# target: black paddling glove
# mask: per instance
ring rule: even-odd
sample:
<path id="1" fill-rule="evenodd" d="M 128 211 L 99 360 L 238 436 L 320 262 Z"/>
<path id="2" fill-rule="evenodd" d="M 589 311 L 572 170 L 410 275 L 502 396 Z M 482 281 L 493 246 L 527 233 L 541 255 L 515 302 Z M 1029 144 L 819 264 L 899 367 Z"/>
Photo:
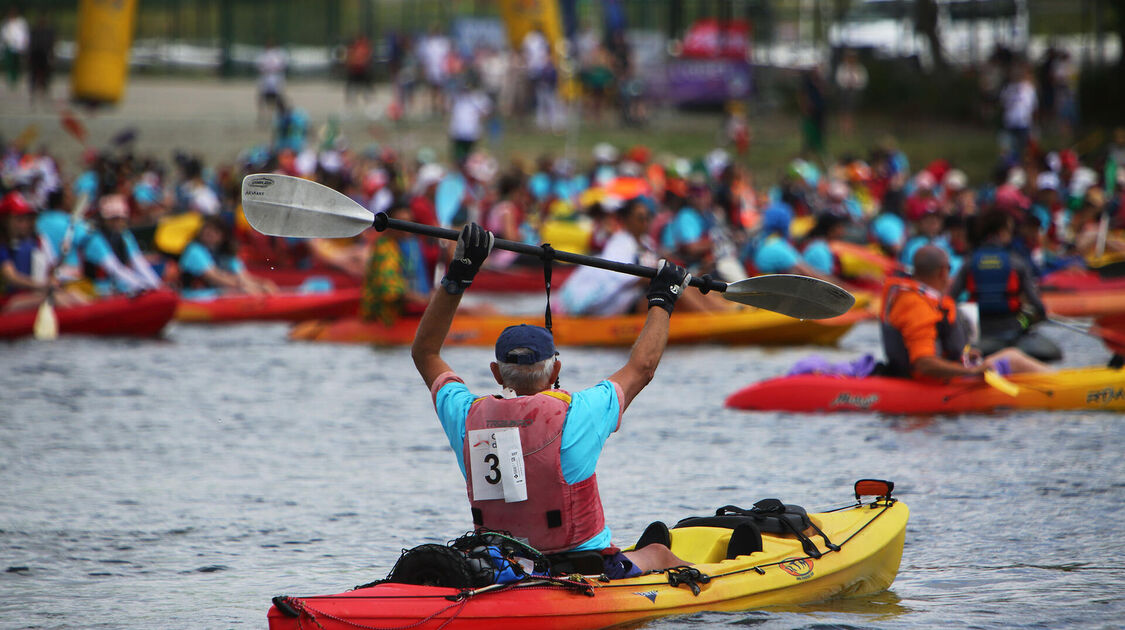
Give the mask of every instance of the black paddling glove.
<path id="1" fill-rule="evenodd" d="M 691 277 L 685 268 L 661 258 L 657 267 L 657 273 L 651 280 L 646 294 L 649 308 L 656 306 L 664 309 L 671 315 L 677 300 L 689 281 Z"/>
<path id="2" fill-rule="evenodd" d="M 475 223 L 469 223 L 463 227 L 459 235 L 453 257 L 441 282 L 442 286 L 447 293 L 454 295 L 462 294 L 471 284 L 473 279 L 493 247 L 494 237 L 492 233 Z"/>

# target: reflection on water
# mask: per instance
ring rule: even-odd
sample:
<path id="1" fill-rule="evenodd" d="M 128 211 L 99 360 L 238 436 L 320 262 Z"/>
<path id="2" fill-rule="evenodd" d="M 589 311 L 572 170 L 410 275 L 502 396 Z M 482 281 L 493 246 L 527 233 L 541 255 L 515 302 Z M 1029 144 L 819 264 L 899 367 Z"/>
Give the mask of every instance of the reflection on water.
<path id="1" fill-rule="evenodd" d="M 283 325 L 247 325 L 215 328 L 175 326 L 161 342 L 64 338 L 48 345 L 28 341 L 0 346 L 0 605 L 0 628 L 263 627 L 271 596 L 336 592 L 385 576 L 403 548 L 451 539 L 470 527 L 463 483 L 406 350 L 287 343 Z M 815 509 L 850 500 L 851 484 L 860 477 L 889 477 L 912 512 L 900 574 L 891 591 L 876 596 L 741 613 L 707 613 L 651 622 L 647 628 L 688 628 L 721 625 L 773 628 L 1116 627 L 1125 609 L 1125 562 L 1119 559 L 1125 467 L 1119 451 L 1125 427 L 1119 415 L 1084 413 L 1026 413 L 927 418 L 890 418 L 864 414 L 817 415 L 739 412 L 722 408 L 723 397 L 752 381 L 782 373 L 795 360 L 814 350 L 840 361 L 878 346 L 876 326 L 861 325 L 837 349 L 669 348 L 654 383 L 635 401 L 603 453 L 598 477 L 616 542 L 631 543 L 652 519 L 670 521 L 772 496 Z M 573 390 L 594 384 L 624 363 L 626 350 L 562 349 L 563 384 Z M 444 356 L 476 391 L 493 391 L 488 350 L 455 347 Z M 1100 363 L 1105 353 L 1092 339 L 1051 329 L 1068 349 L 1068 365 Z"/>

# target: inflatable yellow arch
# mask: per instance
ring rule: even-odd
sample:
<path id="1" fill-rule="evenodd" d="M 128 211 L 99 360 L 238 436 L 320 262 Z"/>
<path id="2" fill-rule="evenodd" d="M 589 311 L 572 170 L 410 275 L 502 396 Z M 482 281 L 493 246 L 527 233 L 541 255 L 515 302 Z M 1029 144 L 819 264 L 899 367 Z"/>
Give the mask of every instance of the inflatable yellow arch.
<path id="1" fill-rule="evenodd" d="M 137 0 L 80 0 L 79 5 L 77 35 L 77 52 L 71 75 L 71 96 L 73 100 L 94 103 L 117 103 L 123 95 L 128 73 L 128 66 L 135 19 Z"/>

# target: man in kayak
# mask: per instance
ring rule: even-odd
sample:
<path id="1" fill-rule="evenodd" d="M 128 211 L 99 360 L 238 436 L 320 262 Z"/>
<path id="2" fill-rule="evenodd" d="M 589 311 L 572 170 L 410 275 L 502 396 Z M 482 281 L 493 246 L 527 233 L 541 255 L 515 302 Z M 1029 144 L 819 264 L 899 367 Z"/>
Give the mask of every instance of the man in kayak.
<path id="1" fill-rule="evenodd" d="M 1007 348 L 985 357 L 969 347 L 967 333 L 956 316 L 957 312 L 953 299 L 945 294 L 950 285 L 950 265 L 948 255 L 938 246 L 926 245 L 918 250 L 913 259 L 914 273 L 911 278 L 889 278 L 884 288 L 881 318 L 881 335 L 890 375 L 904 377 L 925 377 L 939 379 L 958 377 L 980 377 L 990 368 L 1002 374 L 1050 371 L 1046 366 L 1015 348 Z"/>
<path id="2" fill-rule="evenodd" d="M 1061 359 L 1062 351 L 1054 342 L 1031 329 L 1032 324 L 1044 320 L 1048 314 L 1036 288 L 1029 261 L 1014 253 L 1011 246 L 1015 231 L 1013 217 L 1003 212 L 995 211 L 982 217 L 981 242 L 951 284 L 950 295 L 956 298 L 966 290 L 971 301 L 976 302 L 979 313 L 982 351 L 991 352 L 1009 346 L 1017 347 L 1040 360 L 1051 361 Z"/>
<path id="3" fill-rule="evenodd" d="M 561 367 L 550 331 L 537 326 L 522 325 L 506 328 L 497 340 L 491 371 L 507 396 L 474 396 L 439 354 L 462 296 L 492 248 L 493 235 L 472 222 L 462 229 L 454 256 L 439 290 L 435 291 L 417 329 L 412 348 L 413 361 L 431 392 L 440 421 L 465 477 L 475 527 L 510 531 L 547 555 L 573 551 L 602 552 L 605 574 L 612 578 L 632 577 L 645 571 L 687 565 L 660 541 L 623 554 L 612 545 L 610 529 L 606 525 L 594 472 L 605 440 L 618 428 L 624 410 L 654 375 L 666 344 L 671 311 L 691 276 L 682 267 L 662 261 L 647 290 L 648 316 L 625 366 L 593 387 L 571 394 L 556 388 Z"/>

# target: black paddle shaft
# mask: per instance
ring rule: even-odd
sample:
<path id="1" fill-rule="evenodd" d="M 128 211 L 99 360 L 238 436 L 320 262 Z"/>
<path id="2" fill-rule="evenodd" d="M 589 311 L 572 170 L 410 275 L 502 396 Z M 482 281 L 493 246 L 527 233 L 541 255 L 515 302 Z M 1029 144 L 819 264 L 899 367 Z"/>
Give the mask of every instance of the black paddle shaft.
<path id="1" fill-rule="evenodd" d="M 653 278 L 656 274 L 656 269 L 635 264 L 617 262 L 589 256 L 551 249 L 504 239 L 494 238 L 494 248 L 505 250 L 542 258 L 548 255 L 553 259 L 569 263 L 599 268 L 644 278 Z M 388 228 L 448 240 L 458 240 L 459 231 L 390 218 L 384 213 L 375 213 L 373 227 L 381 232 Z M 716 280 L 708 276 L 700 277 L 693 276 L 689 283 L 704 292 L 711 291 L 726 292 L 727 283 Z"/>

